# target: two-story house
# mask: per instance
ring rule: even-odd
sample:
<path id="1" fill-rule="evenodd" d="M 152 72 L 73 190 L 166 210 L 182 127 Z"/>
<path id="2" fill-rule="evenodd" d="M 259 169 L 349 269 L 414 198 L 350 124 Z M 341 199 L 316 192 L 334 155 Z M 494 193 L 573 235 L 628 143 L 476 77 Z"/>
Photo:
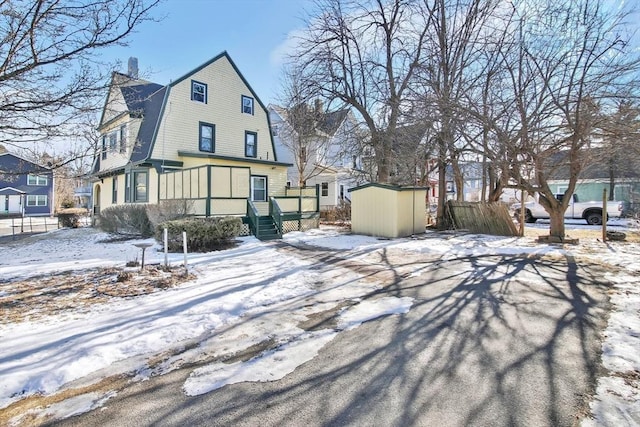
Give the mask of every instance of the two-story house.
<path id="1" fill-rule="evenodd" d="M 349 109 L 343 109 L 332 111 L 324 111 L 322 103 L 317 100 L 313 106 L 302 105 L 287 109 L 274 105 L 268 107 L 276 149 L 279 158 L 292 165 L 288 170 L 287 181 L 289 186 L 297 186 L 301 185 L 309 187 L 317 186 L 320 192 L 319 197 L 321 210 L 328 210 L 334 208 L 344 201 L 349 201 L 349 189 L 358 186 L 367 180 L 362 170 L 362 163 L 358 146 L 360 136 L 357 123 Z"/>
<path id="2" fill-rule="evenodd" d="M 7 215 L 42 216 L 53 214 L 54 200 L 54 186 L 53 171 L 49 168 L 41 166 L 14 154 L 3 152 L 0 156 L 0 214 Z"/>
<path id="3" fill-rule="evenodd" d="M 156 203 L 163 200 L 191 200 L 192 213 L 198 215 L 241 215 L 247 213 L 247 200 L 263 215 L 269 211 L 269 196 L 286 196 L 287 168 L 289 164 L 278 161 L 266 108 L 225 51 L 200 66 L 164 86 L 138 78 L 136 58 L 129 59 L 129 74 L 114 74 L 99 126 L 101 148 L 93 167 L 93 200 L 95 213 L 110 206 L 132 203 Z"/>

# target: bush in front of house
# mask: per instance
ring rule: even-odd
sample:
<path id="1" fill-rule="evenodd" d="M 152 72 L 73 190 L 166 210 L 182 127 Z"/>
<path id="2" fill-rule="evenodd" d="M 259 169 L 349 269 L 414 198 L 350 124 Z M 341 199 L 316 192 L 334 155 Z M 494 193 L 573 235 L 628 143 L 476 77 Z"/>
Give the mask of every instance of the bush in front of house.
<path id="1" fill-rule="evenodd" d="M 153 235 L 153 227 L 148 217 L 145 205 L 136 205 L 132 204 L 130 205 L 112 206 L 101 211 L 98 223 L 100 228 L 104 231 L 117 234 L 122 234 L 139 236 L 144 237 L 149 237 Z"/>
<path id="2" fill-rule="evenodd" d="M 159 224 L 165 222 L 188 217 L 192 211 L 194 202 L 191 200 L 163 200 L 156 204 L 150 204 L 146 206 L 148 216 L 154 228 Z"/>
<path id="3" fill-rule="evenodd" d="M 189 252 L 206 252 L 218 249 L 227 245 L 240 234 L 242 227 L 242 220 L 238 217 L 211 217 L 207 218 L 192 218 L 169 221 L 160 224 L 156 227 L 155 236 L 157 241 L 163 244 L 163 238 L 164 228 L 168 229 L 168 249 L 172 252 L 178 252 L 183 250 L 183 240 L 182 233 L 186 230 L 187 240 L 187 247 Z"/>

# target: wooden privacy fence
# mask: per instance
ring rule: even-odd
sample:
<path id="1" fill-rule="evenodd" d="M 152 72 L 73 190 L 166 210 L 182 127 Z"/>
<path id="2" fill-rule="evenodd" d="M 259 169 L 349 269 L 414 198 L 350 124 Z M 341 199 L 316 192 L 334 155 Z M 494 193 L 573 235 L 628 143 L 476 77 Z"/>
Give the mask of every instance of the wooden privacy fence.
<path id="1" fill-rule="evenodd" d="M 445 224 L 445 228 L 452 229 L 464 229 L 474 233 L 508 236 L 518 236 L 519 234 L 506 205 L 502 203 L 480 203 L 448 201 L 445 207 L 445 213 L 444 218 Z"/>

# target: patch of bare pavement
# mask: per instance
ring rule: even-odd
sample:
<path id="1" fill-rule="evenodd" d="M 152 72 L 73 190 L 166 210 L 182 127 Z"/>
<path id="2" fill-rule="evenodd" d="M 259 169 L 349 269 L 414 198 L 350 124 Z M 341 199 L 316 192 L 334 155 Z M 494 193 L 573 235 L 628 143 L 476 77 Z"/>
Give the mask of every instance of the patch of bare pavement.
<path id="1" fill-rule="evenodd" d="M 608 305 L 602 268 L 570 258 L 530 258 L 518 256 L 471 257 L 447 260 L 399 251 L 374 250 L 354 261 L 345 254 L 306 247 L 299 249 L 278 242 L 278 249 L 314 261 L 312 268 L 332 270 L 353 269 L 362 273 L 365 279 L 384 283 L 384 287 L 364 298 L 371 300 L 389 295 L 415 298 L 409 313 L 371 320 L 354 329 L 343 331 L 322 348 L 317 356 L 280 380 L 268 382 L 246 382 L 229 385 L 193 398 L 183 392 L 184 383 L 196 368 L 217 361 L 248 360 L 278 345 L 268 340 L 238 354 L 219 353 L 214 356 L 176 366 L 172 371 L 139 382 L 133 373 L 128 377 L 108 378 L 95 385 L 96 390 L 80 390 L 79 384 L 65 389 L 98 393 L 110 397 L 102 407 L 63 421 L 22 418 L 24 425 L 89 426 L 291 426 L 398 425 L 497 426 L 573 426 L 588 413 L 586 404 L 593 393 L 600 368 L 600 333 L 605 325 Z M 335 328 L 335 319 L 343 308 L 359 301 L 347 301 L 312 316 L 301 316 L 304 306 L 293 307 L 282 315 L 302 317 L 298 327 L 310 330 Z M 181 352 L 200 344 L 196 340 L 166 354 L 157 355 L 149 360 L 150 368 L 169 359 L 179 360 Z M 244 322 L 256 322 L 260 319 L 247 318 Z"/>

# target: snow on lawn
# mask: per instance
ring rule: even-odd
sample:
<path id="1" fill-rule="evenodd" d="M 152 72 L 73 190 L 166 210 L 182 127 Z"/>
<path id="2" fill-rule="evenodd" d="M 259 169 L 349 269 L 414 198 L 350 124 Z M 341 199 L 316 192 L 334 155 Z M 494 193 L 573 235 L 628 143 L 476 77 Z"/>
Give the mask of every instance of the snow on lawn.
<path id="1" fill-rule="evenodd" d="M 281 378 L 315 356 L 341 330 L 357 327 L 362 322 L 381 316 L 408 312 L 413 304 L 410 298 L 364 298 L 381 285 L 337 264 L 324 268 L 314 267 L 313 260 L 277 250 L 276 245 L 247 237 L 236 247 L 225 251 L 189 255 L 189 269 L 198 278 L 166 291 L 127 299 L 115 299 L 106 304 L 95 305 L 87 312 L 41 317 L 38 321 L 0 325 L 0 409 L 24 397 L 39 393 L 53 393 L 69 384 L 94 383 L 107 376 L 127 372 L 137 372 L 136 381 L 167 372 L 189 362 L 204 361 L 206 365 L 194 371 L 184 385 L 185 394 L 196 395 L 239 381 L 266 381 Z M 628 425 L 638 417 L 637 388 L 627 387 L 618 374 L 640 369 L 639 352 L 640 323 L 637 260 L 640 249 L 637 244 L 599 244 L 596 252 L 589 243 L 574 247 L 534 244 L 532 239 L 438 233 L 412 238 L 388 240 L 347 234 L 337 227 L 286 234 L 284 241 L 294 245 L 308 245 L 337 251 L 339 255 L 363 263 L 375 263 L 374 251 L 382 248 L 425 254 L 445 259 L 476 255 L 580 255 L 617 265 L 630 271 L 628 277 L 609 278 L 617 283 L 612 300 L 616 310 L 611 316 L 603 345 L 603 363 L 613 376 L 601 379 L 592 409 L 598 423 Z M 101 243 L 108 236 L 90 229 L 56 231 L 4 246 L 0 269 L 0 280 L 95 267 L 120 266 L 139 257 L 140 251 L 132 242 Z M 300 329 L 299 324 L 315 313 L 335 309 L 349 299 L 350 308 L 339 311 L 337 328 L 310 332 Z M 93 400 L 81 398 L 45 409 L 57 419 L 97 406 L 110 396 L 92 396 Z M 250 360 L 224 364 L 218 358 L 269 343 Z M 165 256 L 155 246 L 146 251 L 147 264 L 161 262 Z M 149 365 L 149 358 L 160 353 L 166 354 L 162 361 Z M 169 254 L 172 264 L 182 263 L 182 254 Z"/>

